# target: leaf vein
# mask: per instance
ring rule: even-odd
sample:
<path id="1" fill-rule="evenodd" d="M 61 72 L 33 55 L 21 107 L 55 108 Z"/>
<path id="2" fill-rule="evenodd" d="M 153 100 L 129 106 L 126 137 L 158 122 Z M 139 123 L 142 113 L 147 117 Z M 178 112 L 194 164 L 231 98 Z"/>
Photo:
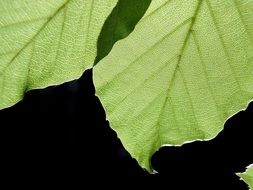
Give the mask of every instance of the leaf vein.
<path id="1" fill-rule="evenodd" d="M 201 7 L 203 0 L 199 0 L 193 15 L 193 17 L 191 17 L 191 24 L 190 26 L 187 34 L 182 47 L 180 51 L 179 58 L 179 59 L 176 66 L 171 79 L 169 82 L 167 92 L 167 97 L 164 102 L 162 106 L 162 111 L 161 109 L 162 113 L 165 108 L 165 104 L 166 105 L 169 98 L 169 94 L 172 86 L 175 80 L 176 74 L 178 72 L 180 63 L 181 63 L 183 54 L 186 49 L 186 46 L 188 42 L 191 32 L 196 20 L 196 18 Z"/>
<path id="2" fill-rule="evenodd" d="M 148 81 L 152 79 L 158 75 L 156 74 L 158 74 L 173 61 L 179 56 L 174 56 L 174 57 L 170 59 L 171 60 L 165 62 L 165 64 L 163 64 L 156 70 L 144 80 L 135 88 L 122 99 L 117 105 L 118 106 L 119 106 L 131 95 L 136 91 L 140 89 L 140 88 L 144 88 L 144 87 L 143 83 L 144 84 Z M 112 110 L 111 113 L 115 111 L 113 110 Z"/>
<path id="3" fill-rule="evenodd" d="M 214 14 L 210 4 L 209 0 L 206 0 L 207 4 L 207 6 L 208 8 L 214 23 L 215 28 L 222 46 L 227 60 L 227 64 L 228 64 L 232 73 L 236 83 L 240 90 L 241 89 L 242 89 L 238 79 L 236 75 L 236 73 L 232 65 L 231 61 L 229 57 L 229 53 L 228 52 L 223 38 L 219 28 Z"/>
<path id="4" fill-rule="evenodd" d="M 252 46 L 253 44 L 253 39 L 250 37 L 247 26 L 241 12 L 239 8 L 238 4 L 236 0 L 233 0 L 235 7 L 238 13 L 240 19 L 244 27 L 248 37 L 249 37 L 249 39 L 251 43 Z"/>
<path id="5" fill-rule="evenodd" d="M 147 50 L 136 58 L 130 63 L 128 64 L 126 68 L 125 68 L 121 71 L 115 75 L 109 80 L 111 81 L 108 81 L 104 86 L 103 84 L 103 88 L 106 88 L 109 83 L 114 80 L 122 74 L 134 64 L 146 55 L 155 47 L 161 43 L 170 36 L 174 33 L 180 28 L 182 27 L 190 21 L 191 21 L 191 18 L 187 19 L 180 24 L 176 27 L 170 32 L 164 36 L 159 40 L 148 48 L 147 49 Z"/>
<path id="6" fill-rule="evenodd" d="M 210 93 L 213 100 L 213 102 L 218 112 L 220 112 L 217 101 L 215 97 L 214 93 L 211 87 L 210 82 L 208 78 L 208 73 L 206 69 L 205 62 L 203 58 L 203 55 L 202 55 L 198 40 L 196 35 L 194 31 L 192 34 L 193 34 L 193 40 L 196 46 L 198 54 L 200 59 L 200 63 L 201 63 L 204 74 L 204 75 L 208 89 Z M 223 120 L 220 117 L 221 121 Z"/>
<path id="7" fill-rule="evenodd" d="M 19 25 L 29 24 L 35 22 L 41 21 L 45 19 L 51 19 L 50 15 L 49 17 L 42 17 L 34 19 L 26 20 L 10 24 L 4 25 L 3 24 L 0 28 L 0 30 L 13 27 Z"/>

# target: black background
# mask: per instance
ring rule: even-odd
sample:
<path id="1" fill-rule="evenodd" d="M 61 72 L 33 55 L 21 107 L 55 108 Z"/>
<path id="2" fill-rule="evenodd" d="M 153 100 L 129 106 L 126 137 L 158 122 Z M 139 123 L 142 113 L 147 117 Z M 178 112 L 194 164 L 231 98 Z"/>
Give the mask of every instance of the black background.
<path id="1" fill-rule="evenodd" d="M 1 170 L 6 178 L 17 179 L 21 179 L 24 184 L 37 181 L 37 185 L 41 183 L 56 182 L 58 178 L 63 179 L 63 183 L 70 182 L 81 185 L 91 183 L 99 186 L 103 180 L 107 178 L 107 183 L 101 184 L 104 186 L 109 183 L 117 185 L 118 178 L 125 182 L 120 185 L 132 183 L 137 181 L 146 185 L 153 184 L 157 186 L 166 185 L 167 189 L 230 189 L 247 190 L 246 184 L 240 180 L 234 173 L 244 171 L 245 167 L 253 162 L 252 149 L 252 141 L 253 105 L 249 105 L 246 111 L 240 112 L 227 121 L 224 129 L 214 140 L 203 142 L 196 142 L 177 147 L 162 147 L 152 158 L 152 166 L 160 173 L 151 175 L 140 168 L 123 147 L 115 132 L 110 127 L 105 118 L 105 114 L 101 104 L 96 96 L 92 80 L 92 70 L 87 70 L 81 78 L 55 87 L 51 87 L 41 90 L 34 90 L 27 93 L 22 101 L 10 108 L 0 111 L 1 133 L 2 146 L 1 151 L 2 165 Z"/>

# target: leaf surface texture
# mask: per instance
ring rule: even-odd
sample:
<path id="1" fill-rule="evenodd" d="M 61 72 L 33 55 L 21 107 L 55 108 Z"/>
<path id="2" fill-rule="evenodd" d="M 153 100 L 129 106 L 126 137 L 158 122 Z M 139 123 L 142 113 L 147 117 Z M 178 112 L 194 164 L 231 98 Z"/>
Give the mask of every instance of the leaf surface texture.
<path id="1" fill-rule="evenodd" d="M 136 26 L 134 31 L 125 39 L 117 42 L 107 57 L 94 67 L 94 80 L 97 93 L 105 109 L 111 127 L 116 131 L 124 146 L 139 163 L 143 167 L 152 172 L 150 160 L 154 152 L 164 145 L 178 145 L 197 140 L 207 140 L 216 136 L 222 129 L 226 120 L 232 115 L 246 107 L 253 95 L 253 0 L 153 0 L 147 12 Z"/>
<path id="2" fill-rule="evenodd" d="M 17 0 L 0 0 L 0 109 L 11 106 L 21 99 L 26 91 L 37 88 L 42 88 L 51 85 L 60 84 L 69 80 L 76 79 L 88 68 L 92 67 L 96 56 L 96 42 L 102 27 L 106 19 L 116 4 L 118 0 Z"/>

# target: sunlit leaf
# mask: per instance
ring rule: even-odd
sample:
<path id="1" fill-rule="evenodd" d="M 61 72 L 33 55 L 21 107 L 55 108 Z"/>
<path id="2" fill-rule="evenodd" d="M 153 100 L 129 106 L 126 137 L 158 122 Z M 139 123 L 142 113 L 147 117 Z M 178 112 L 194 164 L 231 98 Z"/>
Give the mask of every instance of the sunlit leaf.
<path id="1" fill-rule="evenodd" d="M 150 160 L 154 152 L 164 145 L 180 145 L 187 142 L 198 140 L 206 140 L 215 137 L 222 129 L 226 120 L 232 115 L 246 107 L 253 95 L 253 0 L 153 0 L 146 14 L 137 25 L 132 33 L 125 39 L 115 44 L 110 54 L 94 67 L 94 80 L 98 95 L 105 109 L 111 127 L 116 131 L 124 146 L 139 163 L 143 167 L 152 172 Z"/>
<path id="2" fill-rule="evenodd" d="M 0 0 L 0 109 L 11 106 L 22 98 L 25 91 L 36 88 L 41 88 L 62 83 L 66 81 L 78 78 L 86 69 L 92 67 L 96 56 L 96 42 L 102 27 L 106 19 L 116 4 L 118 0 Z"/>

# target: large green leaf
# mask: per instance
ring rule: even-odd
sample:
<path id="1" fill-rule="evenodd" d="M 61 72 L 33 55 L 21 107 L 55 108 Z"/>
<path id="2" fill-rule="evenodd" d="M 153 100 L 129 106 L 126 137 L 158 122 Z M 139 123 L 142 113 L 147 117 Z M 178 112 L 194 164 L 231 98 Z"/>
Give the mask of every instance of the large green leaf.
<path id="1" fill-rule="evenodd" d="M 222 130 L 224 123 L 229 117 L 245 107 L 253 96 L 253 0 L 153 0 L 146 14 L 137 25 L 134 31 L 125 39 L 115 44 L 110 54 L 94 67 L 94 80 L 98 95 L 104 107 L 111 126 L 117 132 L 125 147 L 138 162 L 143 167 L 152 172 L 150 158 L 154 152 L 164 145 L 180 145 L 189 141 L 210 139 L 214 137 Z"/>
<path id="2" fill-rule="evenodd" d="M 251 190 L 253 190 L 253 165 L 250 165 L 247 169 L 245 173 L 236 174 L 241 177 L 241 179 L 245 181 L 245 184 L 246 182 L 249 186 Z"/>
<path id="3" fill-rule="evenodd" d="M 84 70 L 92 66 L 96 56 L 96 43 L 101 29 L 107 17 L 116 4 L 117 0 L 0 0 L 0 109 L 13 105 L 22 98 L 25 91 L 36 88 L 41 88 L 50 85 L 59 84 L 77 78 L 82 74 Z"/>

